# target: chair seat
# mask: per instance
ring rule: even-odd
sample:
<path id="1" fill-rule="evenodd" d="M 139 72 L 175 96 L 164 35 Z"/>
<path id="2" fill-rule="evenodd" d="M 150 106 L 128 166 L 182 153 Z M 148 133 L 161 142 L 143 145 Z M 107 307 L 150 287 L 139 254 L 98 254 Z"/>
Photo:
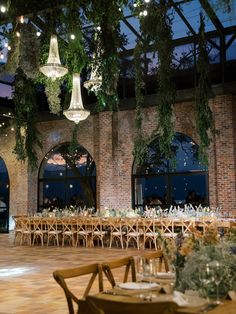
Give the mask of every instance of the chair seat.
<path id="1" fill-rule="evenodd" d="M 129 236 L 130 236 L 133 237 L 131 236 L 136 237 L 140 235 L 140 233 L 138 232 L 130 232 L 126 235 Z"/>

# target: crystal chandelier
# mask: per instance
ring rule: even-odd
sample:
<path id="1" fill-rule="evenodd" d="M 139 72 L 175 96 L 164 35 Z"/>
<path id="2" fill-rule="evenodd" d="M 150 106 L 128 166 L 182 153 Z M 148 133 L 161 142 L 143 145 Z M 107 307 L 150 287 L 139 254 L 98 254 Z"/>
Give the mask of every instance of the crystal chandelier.
<path id="1" fill-rule="evenodd" d="M 46 76 L 54 80 L 65 75 L 68 71 L 68 69 L 61 65 L 61 63 L 58 48 L 58 44 L 57 37 L 56 35 L 52 35 L 50 40 L 50 44 L 49 55 L 48 60 L 46 64 L 41 66 L 40 69 L 41 72 Z"/>
<path id="2" fill-rule="evenodd" d="M 74 121 L 75 123 L 79 123 L 80 121 L 84 120 L 89 116 L 90 112 L 83 107 L 81 92 L 80 79 L 80 74 L 76 73 L 74 74 L 73 75 L 73 84 L 71 102 L 69 108 L 63 112 L 67 119 Z"/>
<path id="3" fill-rule="evenodd" d="M 101 75 L 98 74 L 98 66 L 96 67 L 92 67 L 90 79 L 89 80 L 84 82 L 84 87 L 87 89 L 92 91 L 96 94 L 99 89 L 100 91 L 102 83 L 102 79 Z"/>

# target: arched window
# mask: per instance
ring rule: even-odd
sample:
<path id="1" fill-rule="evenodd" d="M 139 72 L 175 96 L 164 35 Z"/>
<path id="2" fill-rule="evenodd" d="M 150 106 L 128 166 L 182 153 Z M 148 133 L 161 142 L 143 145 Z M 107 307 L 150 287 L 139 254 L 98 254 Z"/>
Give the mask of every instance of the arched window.
<path id="1" fill-rule="evenodd" d="M 93 159 L 86 149 L 79 144 L 74 154 L 71 154 L 69 148 L 69 144 L 63 144 L 51 150 L 45 157 L 41 165 L 39 173 L 39 210 L 48 207 L 52 208 L 55 207 L 64 208 L 65 206 L 74 205 L 82 207 L 96 207 L 96 167 Z"/>
<path id="2" fill-rule="evenodd" d="M 0 232 L 8 232 L 9 228 L 9 178 L 7 169 L 5 163 L 1 157 L 0 159 Z"/>
<path id="3" fill-rule="evenodd" d="M 207 167 L 204 167 L 198 160 L 198 145 L 189 137 L 180 133 L 176 133 L 172 145 L 172 151 L 175 157 L 172 161 L 162 158 L 160 154 L 158 139 L 154 140 L 149 146 L 148 153 L 148 158 L 142 166 L 138 166 L 134 160 L 132 181 L 133 203 L 133 207 L 141 207 L 146 205 L 155 206 L 159 205 L 163 207 L 173 205 L 182 205 L 188 203 L 195 205 L 204 204 L 204 205 L 208 204 L 208 174 Z"/>

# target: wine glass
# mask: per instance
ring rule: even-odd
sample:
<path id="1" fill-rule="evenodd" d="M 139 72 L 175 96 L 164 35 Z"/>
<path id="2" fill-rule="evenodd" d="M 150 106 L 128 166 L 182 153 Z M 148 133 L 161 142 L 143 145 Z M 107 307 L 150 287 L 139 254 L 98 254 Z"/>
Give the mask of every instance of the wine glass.
<path id="1" fill-rule="evenodd" d="M 210 283 L 214 281 L 214 274 L 212 270 L 209 265 L 210 264 L 206 264 L 206 267 L 202 269 L 200 269 L 199 274 L 199 279 L 202 285 L 202 286 L 206 293 L 207 301 L 209 303 L 208 287 Z"/>
<path id="2" fill-rule="evenodd" d="M 213 261 L 210 265 L 210 266 L 212 269 L 214 278 L 214 282 L 216 286 L 216 304 L 222 304 L 222 303 L 219 298 L 219 286 L 223 278 L 224 274 L 224 269 L 223 265 L 222 265 L 217 261 Z"/>
<path id="3" fill-rule="evenodd" d="M 143 258 L 141 256 L 137 256 L 135 260 L 136 264 L 136 271 L 137 277 L 137 281 L 142 281 L 144 274 L 143 262 Z"/>

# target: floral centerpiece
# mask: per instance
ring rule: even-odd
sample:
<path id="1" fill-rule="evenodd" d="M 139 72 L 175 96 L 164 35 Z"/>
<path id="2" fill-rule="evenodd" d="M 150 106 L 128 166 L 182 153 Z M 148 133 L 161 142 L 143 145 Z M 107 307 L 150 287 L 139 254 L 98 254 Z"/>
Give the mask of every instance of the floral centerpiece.
<path id="1" fill-rule="evenodd" d="M 173 249 L 173 242 L 171 249 L 169 244 L 165 242 L 165 249 L 170 261 L 175 268 L 176 272 L 176 278 L 175 289 L 183 292 L 187 290 L 193 290 L 198 291 L 200 295 L 207 297 L 212 296 L 222 297 L 227 295 L 228 291 L 232 290 L 236 290 L 236 249 L 236 230 L 231 230 L 228 235 L 220 237 L 216 228 L 215 227 L 211 227 L 203 234 L 194 228 L 188 237 L 183 237 L 182 233 L 178 234 L 175 243 L 175 249 Z"/>

